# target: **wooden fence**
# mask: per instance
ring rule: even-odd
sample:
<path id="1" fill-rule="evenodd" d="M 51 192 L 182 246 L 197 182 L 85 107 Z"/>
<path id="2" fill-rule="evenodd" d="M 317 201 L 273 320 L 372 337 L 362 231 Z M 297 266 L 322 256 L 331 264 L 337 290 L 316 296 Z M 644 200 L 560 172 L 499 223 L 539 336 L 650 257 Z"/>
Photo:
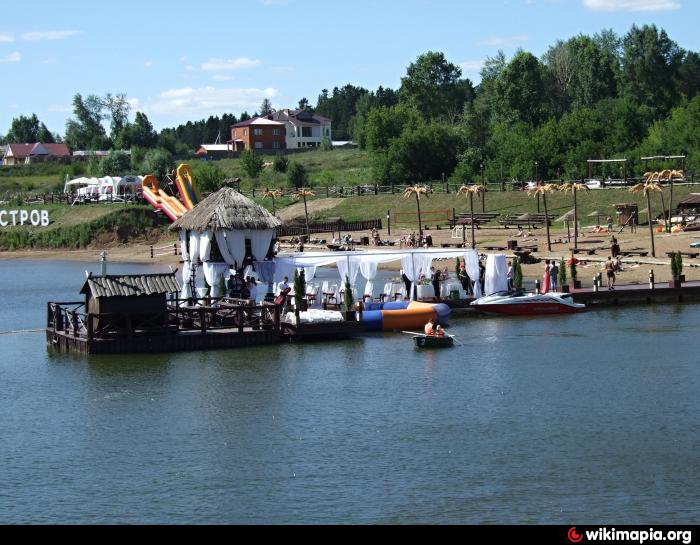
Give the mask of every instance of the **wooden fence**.
<path id="1" fill-rule="evenodd" d="M 318 233 L 350 232 L 365 231 L 369 231 L 374 228 L 382 230 L 382 219 L 376 219 L 374 220 L 355 221 L 347 222 L 341 220 L 330 222 L 318 222 L 310 224 L 308 231 L 310 234 Z M 277 229 L 277 237 L 292 236 L 299 236 L 307 234 L 307 229 L 305 225 L 283 225 Z"/>

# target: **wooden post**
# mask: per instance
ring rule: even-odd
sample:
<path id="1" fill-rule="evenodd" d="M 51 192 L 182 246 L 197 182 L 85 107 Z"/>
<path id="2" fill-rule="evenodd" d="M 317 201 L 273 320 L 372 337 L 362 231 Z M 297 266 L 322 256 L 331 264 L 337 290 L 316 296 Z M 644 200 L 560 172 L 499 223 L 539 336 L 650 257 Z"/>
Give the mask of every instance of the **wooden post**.
<path id="1" fill-rule="evenodd" d="M 87 313 L 87 340 L 92 342 L 93 338 L 93 316 L 95 316 L 91 313 Z"/>
<path id="2" fill-rule="evenodd" d="M 154 257 L 154 249 L 152 245 L 150 247 L 150 258 L 153 259 Z"/>
<path id="3" fill-rule="evenodd" d="M 77 317 L 77 313 L 74 311 L 72 311 L 71 322 L 72 327 L 73 331 L 73 335 L 77 337 L 78 328 L 77 321 L 78 323 Z"/>
<path id="4" fill-rule="evenodd" d="M 280 316 L 280 306 L 275 304 L 274 319 L 274 327 L 275 331 L 279 332 L 281 323 Z"/>
<path id="5" fill-rule="evenodd" d="M 243 318 L 244 318 L 243 311 L 243 307 L 239 307 L 237 310 L 238 330 L 239 333 L 243 333 L 244 329 L 244 325 Z"/>

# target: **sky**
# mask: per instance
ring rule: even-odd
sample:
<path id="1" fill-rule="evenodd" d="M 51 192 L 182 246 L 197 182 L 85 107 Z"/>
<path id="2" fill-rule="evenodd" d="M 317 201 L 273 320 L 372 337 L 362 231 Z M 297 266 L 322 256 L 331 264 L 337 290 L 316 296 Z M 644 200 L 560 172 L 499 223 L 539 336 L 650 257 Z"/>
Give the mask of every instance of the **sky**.
<path id="1" fill-rule="evenodd" d="M 380 85 L 397 89 L 408 65 L 426 51 L 442 51 L 450 61 L 463 67 L 463 75 L 478 83 L 481 63 L 502 49 L 509 59 L 520 47 L 540 57 L 557 40 L 610 28 L 623 35 L 632 25 L 655 24 L 686 50 L 700 51 L 700 33 L 696 32 L 700 15 L 699 0 L 352 0 L 211 0 L 207 2 L 146 0 L 122 0 L 112 3 L 89 0 L 74 0 L 70 2 L 4 0 L 0 20 L 0 68 L 4 73 L 0 87 L 0 133 L 6 133 L 13 117 L 35 113 L 53 132 L 64 133 L 66 120 L 72 116 L 71 102 L 75 93 L 99 95 L 125 93 L 135 111 L 144 111 L 157 129 L 225 113 L 256 112 L 264 96 L 271 99 L 274 108 L 295 107 L 303 96 L 314 106 L 320 91 L 349 83 L 374 90 Z"/>

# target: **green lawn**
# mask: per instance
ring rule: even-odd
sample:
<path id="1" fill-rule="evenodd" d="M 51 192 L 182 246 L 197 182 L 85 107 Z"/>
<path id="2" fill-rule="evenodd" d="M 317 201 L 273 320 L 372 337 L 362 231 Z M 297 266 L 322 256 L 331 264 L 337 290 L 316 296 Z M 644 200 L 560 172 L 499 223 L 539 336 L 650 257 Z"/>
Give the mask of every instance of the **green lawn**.
<path id="1" fill-rule="evenodd" d="M 0 196 L 10 193 L 21 192 L 29 192 L 46 193 L 62 191 L 63 187 L 63 183 L 60 175 L 34 175 L 30 176 L 4 176 L 0 177 Z"/>
<path id="2" fill-rule="evenodd" d="M 310 186 L 347 185 L 359 185 L 373 183 L 371 161 L 369 152 L 355 149 L 345 149 L 341 150 L 326 151 L 316 150 L 303 153 L 288 155 L 289 161 L 295 161 L 303 165 L 307 170 Z M 272 167 L 266 167 L 258 179 L 250 179 L 241 167 L 239 159 L 225 159 L 215 162 L 225 172 L 227 177 L 238 177 L 242 179 L 241 189 L 248 192 L 251 188 L 282 187 L 288 187 L 286 174 L 275 172 Z M 265 155 L 264 161 L 270 163 L 276 158 L 272 155 Z"/>

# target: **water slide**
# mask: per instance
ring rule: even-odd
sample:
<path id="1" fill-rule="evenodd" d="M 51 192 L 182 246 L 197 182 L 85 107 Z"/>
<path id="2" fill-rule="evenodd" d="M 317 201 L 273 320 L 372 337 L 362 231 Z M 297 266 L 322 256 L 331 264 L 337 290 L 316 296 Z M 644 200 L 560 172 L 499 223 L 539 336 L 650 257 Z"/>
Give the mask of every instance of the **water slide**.
<path id="1" fill-rule="evenodd" d="M 187 208 L 175 197 L 169 195 L 159 188 L 157 179 L 152 175 L 146 175 L 142 182 L 142 189 L 144 198 L 155 208 L 162 211 L 174 222 L 187 212 Z"/>
<path id="2" fill-rule="evenodd" d="M 191 167 L 187 164 L 182 164 L 177 168 L 176 185 L 181 197 L 182 201 L 187 209 L 190 210 L 196 206 L 201 200 L 201 196 L 194 182 Z"/>

